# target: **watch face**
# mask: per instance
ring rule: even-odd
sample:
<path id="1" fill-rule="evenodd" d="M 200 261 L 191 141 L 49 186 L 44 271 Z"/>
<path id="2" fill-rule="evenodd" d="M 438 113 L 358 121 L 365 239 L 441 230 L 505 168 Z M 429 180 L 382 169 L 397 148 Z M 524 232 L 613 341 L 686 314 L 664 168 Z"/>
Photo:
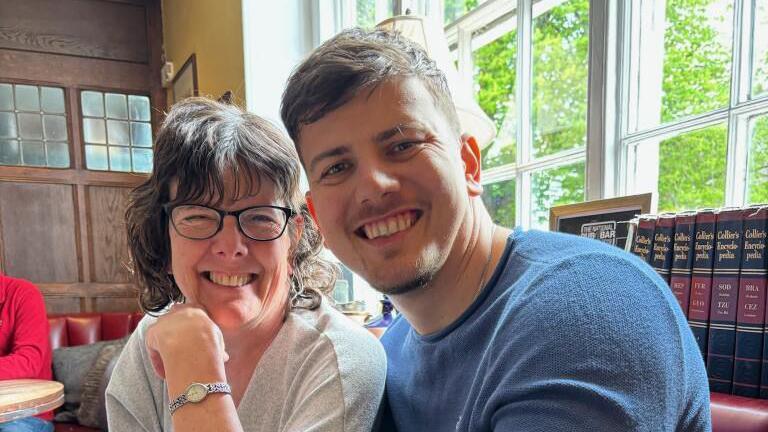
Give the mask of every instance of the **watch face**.
<path id="1" fill-rule="evenodd" d="M 190 402 L 199 402 L 204 399 L 207 394 L 207 388 L 204 384 L 194 383 L 187 388 L 186 394 L 187 398 Z"/>

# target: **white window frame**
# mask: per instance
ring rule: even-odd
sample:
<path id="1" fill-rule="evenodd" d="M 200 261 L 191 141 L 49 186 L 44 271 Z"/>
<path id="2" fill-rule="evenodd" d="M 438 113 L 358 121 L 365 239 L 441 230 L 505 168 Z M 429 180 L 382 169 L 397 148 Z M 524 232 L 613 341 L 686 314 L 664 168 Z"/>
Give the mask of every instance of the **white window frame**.
<path id="1" fill-rule="evenodd" d="M 630 133 L 628 125 L 630 112 L 629 85 L 629 72 L 631 31 L 636 30 L 631 28 L 632 8 L 638 8 L 638 2 L 619 2 L 616 13 L 621 35 L 619 45 L 621 49 L 616 62 L 619 71 L 621 115 L 614 118 L 614 127 L 620 131 L 619 149 L 614 156 L 618 167 L 616 181 L 617 192 L 622 195 L 650 191 L 658 195 L 657 179 L 652 179 L 653 186 L 634 176 L 635 159 L 632 147 L 642 142 L 664 140 L 685 133 L 724 123 L 727 127 L 725 206 L 742 206 L 747 204 L 747 181 L 749 157 L 748 124 L 752 117 L 768 114 L 768 94 L 750 101 L 751 75 L 752 22 L 756 0 L 734 0 L 733 38 L 730 95 L 727 107 Z M 659 164 L 658 153 L 651 151 L 642 155 L 645 163 L 655 167 L 651 171 L 657 173 Z"/>
<path id="2" fill-rule="evenodd" d="M 532 175 L 538 172 L 578 162 L 585 161 L 585 200 L 599 198 L 604 194 L 604 176 L 601 169 L 591 175 L 590 163 L 602 165 L 604 148 L 611 147 L 605 144 L 615 142 L 603 133 L 605 120 L 602 115 L 606 110 L 599 104 L 589 105 L 598 95 L 603 102 L 606 98 L 601 91 L 594 95 L 592 88 L 603 89 L 604 76 L 590 73 L 588 89 L 587 146 L 566 150 L 536 159 L 532 154 L 531 105 L 532 98 L 531 91 L 532 25 L 533 19 L 568 0 L 517 0 L 488 0 L 444 28 L 449 46 L 457 45 L 459 74 L 466 85 L 474 86 L 472 52 L 492 42 L 511 31 L 518 29 L 516 100 L 517 112 L 516 163 L 487 169 L 483 172 L 482 184 L 488 184 L 511 180 L 515 180 L 515 224 L 529 228 L 532 223 L 532 201 L 531 193 Z M 594 62 L 603 60 L 605 49 L 597 50 L 591 46 L 593 39 L 603 41 L 602 26 L 590 27 L 590 71 L 604 69 L 591 67 Z M 590 24 L 594 18 L 593 8 L 610 0 L 592 1 L 590 5 Z M 483 33 L 473 38 L 483 28 Z"/>

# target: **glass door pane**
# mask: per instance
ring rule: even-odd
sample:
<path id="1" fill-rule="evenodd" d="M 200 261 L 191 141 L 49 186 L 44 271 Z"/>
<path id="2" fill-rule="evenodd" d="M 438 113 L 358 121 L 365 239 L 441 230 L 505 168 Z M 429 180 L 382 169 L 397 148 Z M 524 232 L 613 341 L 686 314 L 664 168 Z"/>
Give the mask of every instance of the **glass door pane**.
<path id="1" fill-rule="evenodd" d="M 517 131 L 515 82 L 516 81 L 517 43 L 517 31 L 512 31 L 498 39 L 476 50 L 473 54 L 475 91 L 478 103 L 485 112 L 495 123 L 498 132 L 494 141 L 482 150 L 482 167 L 488 168 L 515 163 L 516 159 Z"/>
<path id="2" fill-rule="evenodd" d="M 755 6 L 753 35 L 752 56 L 752 98 L 763 96 L 768 93 L 768 2 L 761 0 L 757 0 Z"/>
<path id="3" fill-rule="evenodd" d="M 533 156 L 539 157 L 586 145 L 588 60 L 589 24 L 589 0 L 569 0 L 534 18 L 532 26 L 533 30 L 532 65 L 532 118 Z"/>
<path id="4" fill-rule="evenodd" d="M 516 211 L 515 207 L 516 187 L 516 182 L 514 178 L 510 180 L 502 181 L 484 185 L 483 197 L 483 201 L 493 220 L 497 224 L 510 228 L 515 227 L 515 215 Z"/>
<path id="5" fill-rule="evenodd" d="M 554 206 L 575 203 L 584 201 L 585 169 L 585 161 L 534 172 L 531 179 L 531 188 L 532 200 L 531 207 L 532 211 L 530 224 L 533 229 L 549 230 L 549 209 Z"/>
<path id="6" fill-rule="evenodd" d="M 677 212 L 707 207 L 722 207 L 725 201 L 726 154 L 727 126 L 723 123 L 706 128 L 689 132 L 661 141 L 658 148 L 659 155 L 658 184 L 658 212 Z M 644 167 L 635 167 L 639 176 L 644 172 Z M 641 143 L 637 151 L 643 151 Z"/>
<path id="7" fill-rule="evenodd" d="M 749 125 L 749 167 L 747 181 L 748 192 L 747 199 L 749 204 L 768 203 L 768 115 L 764 115 L 750 120 Z"/>

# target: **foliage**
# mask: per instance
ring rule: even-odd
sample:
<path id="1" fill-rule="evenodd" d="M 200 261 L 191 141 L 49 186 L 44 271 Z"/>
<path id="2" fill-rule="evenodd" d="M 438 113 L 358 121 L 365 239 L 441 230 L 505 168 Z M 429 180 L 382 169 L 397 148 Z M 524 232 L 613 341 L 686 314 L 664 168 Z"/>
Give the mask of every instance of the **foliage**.
<path id="1" fill-rule="evenodd" d="M 452 22 L 474 8 L 478 5 L 478 0 L 444 0 L 444 21 L 446 25 Z"/>
<path id="2" fill-rule="evenodd" d="M 588 17 L 589 0 L 570 0 L 536 18 L 533 25 L 532 96 L 533 156 L 539 157 L 586 144 Z M 661 122 L 667 123 L 728 106 L 730 92 L 731 44 L 720 35 L 720 28 L 731 26 L 733 7 L 720 0 L 667 0 L 664 51 Z M 725 190 L 727 127 L 723 124 L 678 135 L 659 143 L 659 211 L 671 211 L 724 205 Z M 513 31 L 474 52 L 476 90 L 479 104 L 494 121 L 501 133 L 495 142 L 483 150 L 483 164 L 485 168 L 516 163 L 515 101 L 517 34 Z M 584 200 L 584 163 L 534 173 L 531 181 L 533 225 L 545 225 L 549 206 Z M 768 115 L 753 123 L 749 153 L 749 202 L 768 202 Z M 514 180 L 485 186 L 485 201 L 497 221 L 512 226 L 514 219 Z M 762 50 L 754 60 L 753 94 L 768 91 L 768 50 Z M 449 17 L 448 10 L 470 10 L 462 0 L 446 0 L 446 21 Z M 758 15 L 765 15 L 764 5 Z M 765 17 L 755 21 L 759 26 Z M 642 174 L 644 166 L 636 169 Z"/>
<path id="3" fill-rule="evenodd" d="M 749 175 L 750 182 L 748 200 L 752 203 L 768 203 L 768 115 L 755 120 L 750 134 L 751 142 L 750 150 Z"/>
<path id="4" fill-rule="evenodd" d="M 586 145 L 588 18 L 589 0 L 571 0 L 536 18 L 533 28 L 533 68 L 532 111 L 534 154 L 540 156 L 552 154 L 563 150 Z M 481 107 L 494 121 L 500 133 L 495 142 L 483 150 L 483 166 L 487 168 L 512 163 L 516 161 L 515 118 L 515 98 L 517 43 L 517 33 L 513 31 L 476 51 L 474 55 L 475 75 L 478 101 Z M 535 172 L 532 187 L 534 215 L 533 225 L 542 226 L 547 224 L 549 206 L 580 201 L 584 198 L 584 163 Z M 514 222 L 514 182 L 504 182 L 502 187 L 486 187 L 487 202 L 496 222 L 512 226 Z"/>
<path id="5" fill-rule="evenodd" d="M 356 0 L 356 19 L 357 25 L 363 28 L 370 29 L 374 28 L 376 24 L 376 0 Z"/>

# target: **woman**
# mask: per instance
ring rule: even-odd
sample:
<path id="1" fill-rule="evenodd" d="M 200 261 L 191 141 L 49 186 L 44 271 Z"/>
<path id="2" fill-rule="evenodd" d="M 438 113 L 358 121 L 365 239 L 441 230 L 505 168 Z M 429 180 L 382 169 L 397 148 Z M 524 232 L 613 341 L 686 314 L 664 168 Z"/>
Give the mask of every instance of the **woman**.
<path id="1" fill-rule="evenodd" d="M 191 98 L 173 106 L 159 132 L 155 143 L 154 168 L 150 178 L 133 192 L 126 216 L 131 254 L 141 290 L 140 301 L 145 312 L 161 314 L 157 318 L 146 316 L 131 336 L 115 368 L 107 390 L 108 419 L 110 431 L 370 431 L 384 390 L 385 366 L 384 352 L 373 336 L 331 308 L 320 292 L 331 287 L 336 276 L 331 265 L 318 257 L 323 242 L 306 210 L 299 188 L 299 161 L 292 143 L 271 124 L 236 107 L 200 98 Z"/>

